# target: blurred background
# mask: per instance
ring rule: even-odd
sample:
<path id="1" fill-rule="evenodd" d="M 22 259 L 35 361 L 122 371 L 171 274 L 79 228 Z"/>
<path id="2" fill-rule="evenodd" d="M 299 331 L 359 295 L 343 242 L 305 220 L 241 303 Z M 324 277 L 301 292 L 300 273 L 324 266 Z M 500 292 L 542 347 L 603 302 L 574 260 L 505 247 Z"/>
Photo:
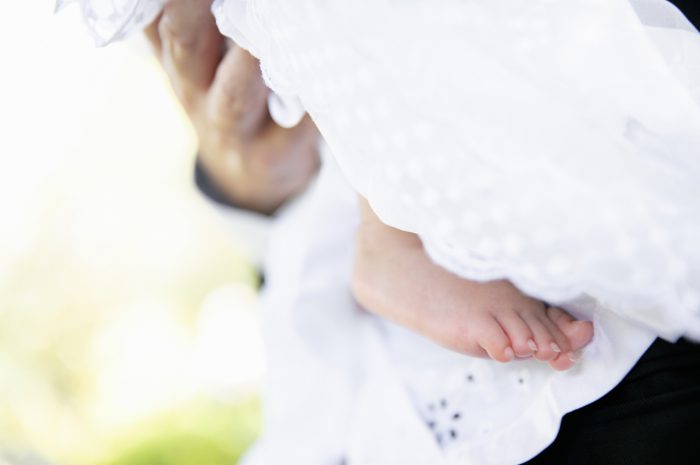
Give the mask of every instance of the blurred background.
<path id="1" fill-rule="evenodd" d="M 231 465 L 259 431 L 259 408 L 256 395 L 264 365 L 256 318 L 256 272 L 244 258 L 244 249 L 219 213 L 196 193 L 192 181 L 192 164 L 197 142 L 145 42 L 138 38 L 101 49 L 95 48 L 74 7 L 54 17 L 52 0 L 7 3 L 0 19 L 0 165 L 0 465 L 62 464 L 79 465 Z"/>

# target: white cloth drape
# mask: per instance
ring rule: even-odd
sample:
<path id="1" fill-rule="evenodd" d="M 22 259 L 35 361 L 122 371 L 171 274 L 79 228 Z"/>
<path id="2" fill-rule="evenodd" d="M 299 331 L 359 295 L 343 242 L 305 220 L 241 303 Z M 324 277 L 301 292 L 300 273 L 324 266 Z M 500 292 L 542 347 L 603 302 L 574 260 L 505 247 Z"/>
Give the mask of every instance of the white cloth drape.
<path id="1" fill-rule="evenodd" d="M 351 465 L 379 463 L 513 464 L 527 460 L 554 440 L 562 416 L 604 395 L 618 383 L 658 334 L 672 341 L 682 335 L 700 339 L 700 40 L 697 32 L 673 6 L 661 0 L 216 0 L 212 5 L 221 31 L 260 58 L 265 79 L 279 98 L 283 124 L 292 124 L 303 107 L 314 117 L 351 186 L 367 197 L 384 222 L 419 234 L 434 261 L 465 277 L 475 279 L 509 278 L 530 294 L 560 304 L 577 317 L 594 320 L 596 335 L 575 369 L 556 374 L 541 364 L 526 362 L 503 365 L 457 356 L 387 323 L 379 333 L 364 323 L 349 324 L 350 298 L 322 276 L 348 279 L 351 256 L 325 256 L 333 237 L 347 237 L 338 219 L 323 223 L 325 213 L 350 220 L 351 208 L 318 190 L 314 228 L 291 222 L 290 229 L 308 233 L 307 247 L 287 251 L 280 238 L 277 253 L 296 279 L 294 288 L 279 284 L 266 319 L 272 334 L 285 334 L 275 352 L 289 380 L 295 375 L 284 367 L 311 355 L 317 361 L 339 350 L 334 362 L 337 398 L 325 398 L 327 409 L 313 412 L 319 430 L 307 423 L 294 434 L 294 414 L 303 419 L 304 404 L 288 404 L 312 387 L 300 381 L 287 393 L 279 382 L 273 397 L 281 417 L 253 454 L 250 463 L 272 463 L 298 451 L 298 463 L 325 462 L 346 452 Z M 80 2 L 89 24 L 104 41 L 119 37 L 161 5 L 155 0 L 108 2 L 117 7 L 105 13 L 86 0 Z M 423 406 L 441 395 L 460 407 L 470 422 L 450 447 L 440 450 L 424 421 Z M 328 365 L 314 362 L 304 366 L 303 376 L 320 381 Z M 479 394 L 470 395 L 463 382 L 465 373 L 479 373 Z M 366 358 L 344 352 L 351 339 Z M 341 373 L 353 373 L 354 379 L 343 385 Z M 491 402 L 489 391 L 508 401 Z M 108 33 L 98 32 L 98 24 L 109 24 Z M 315 433 L 323 443 L 312 451 Z M 325 189 L 343 189 L 338 181 Z M 285 352 L 285 340 L 297 348 Z"/>
<path id="2" fill-rule="evenodd" d="M 700 36 L 675 7 L 662 0 L 497 0 L 493 1 L 297 0 L 216 0 L 214 8 L 223 31 L 249 46 L 260 59 L 269 85 L 281 95 L 300 98 L 329 143 L 346 175 L 387 224 L 419 234 L 436 262 L 467 278 L 483 280 L 506 277 L 530 294 L 553 302 L 590 295 L 610 310 L 673 341 L 682 335 L 700 338 Z"/>

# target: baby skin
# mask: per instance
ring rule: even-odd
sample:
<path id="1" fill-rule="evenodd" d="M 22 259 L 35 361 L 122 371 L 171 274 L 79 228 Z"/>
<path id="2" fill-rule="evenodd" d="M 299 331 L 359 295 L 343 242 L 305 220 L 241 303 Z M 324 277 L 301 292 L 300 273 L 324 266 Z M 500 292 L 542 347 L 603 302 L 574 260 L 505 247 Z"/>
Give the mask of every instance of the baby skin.
<path id="1" fill-rule="evenodd" d="M 488 357 L 501 362 L 508 362 L 518 358 L 533 358 L 548 363 L 554 370 L 567 370 L 576 362 L 578 351 L 591 341 L 593 334 L 592 322 L 577 320 L 561 309 L 549 306 L 522 293 L 508 281 L 477 282 L 463 279 L 433 263 L 424 251 L 420 240 L 416 235 L 386 226 L 376 216 L 364 199 L 360 199 L 362 218 L 357 234 L 356 257 L 353 279 L 353 291 L 358 302 L 370 311 L 404 326 L 431 339 L 449 349 L 475 357 Z"/>

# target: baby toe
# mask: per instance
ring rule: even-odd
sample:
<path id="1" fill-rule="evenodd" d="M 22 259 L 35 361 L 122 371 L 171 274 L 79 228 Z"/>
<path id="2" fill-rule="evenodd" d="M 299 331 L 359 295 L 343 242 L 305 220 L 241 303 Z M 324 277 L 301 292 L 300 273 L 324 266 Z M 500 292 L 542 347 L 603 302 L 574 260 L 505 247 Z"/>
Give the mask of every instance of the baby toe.
<path id="1" fill-rule="evenodd" d="M 549 329 L 540 319 L 533 315 L 525 315 L 523 318 L 533 335 L 536 351 L 534 352 L 534 356 L 537 360 L 544 361 L 550 361 L 556 358 L 559 353 L 561 353 L 561 349 L 554 339 Z"/>
<path id="2" fill-rule="evenodd" d="M 524 358 L 532 356 L 536 349 L 536 345 L 534 342 L 533 335 L 525 321 L 515 312 L 510 312 L 498 316 L 497 320 L 509 339 L 510 343 L 515 355 L 520 358 Z"/>
<path id="3" fill-rule="evenodd" d="M 559 354 L 568 352 L 572 350 L 570 340 L 548 316 L 545 312 L 544 314 L 540 315 L 538 319 L 544 324 L 549 332 L 553 342 L 551 345 L 552 349 Z"/>
<path id="4" fill-rule="evenodd" d="M 593 324 L 589 321 L 573 321 L 564 332 L 569 338 L 573 350 L 578 351 L 592 341 L 594 334 Z"/>
<path id="5" fill-rule="evenodd" d="M 508 362 L 514 359 L 515 355 L 513 348 L 511 346 L 510 340 L 503 329 L 495 318 L 483 320 L 479 326 L 478 331 L 480 335 L 479 340 L 479 344 L 488 354 L 491 358 L 500 362 Z"/>
<path id="6" fill-rule="evenodd" d="M 549 318 L 566 337 L 569 341 L 572 351 L 578 351 L 586 345 L 592 340 L 594 332 L 592 323 L 589 321 L 582 321 L 574 319 L 571 315 L 560 309 L 555 307 L 551 307 L 547 309 L 547 314 Z"/>
<path id="7" fill-rule="evenodd" d="M 577 360 L 577 355 L 573 352 L 568 352 L 564 353 L 560 353 L 559 355 L 549 362 L 550 367 L 558 371 L 564 371 L 569 369 L 574 366 Z"/>

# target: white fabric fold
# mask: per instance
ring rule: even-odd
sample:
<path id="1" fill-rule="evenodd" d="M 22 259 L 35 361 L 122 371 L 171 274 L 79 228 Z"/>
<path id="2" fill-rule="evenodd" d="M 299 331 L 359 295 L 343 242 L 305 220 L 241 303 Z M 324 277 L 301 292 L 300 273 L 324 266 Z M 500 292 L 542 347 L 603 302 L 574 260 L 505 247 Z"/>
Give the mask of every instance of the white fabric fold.
<path id="1" fill-rule="evenodd" d="M 679 11 L 662 0 L 578 0 L 424 1 L 359 0 L 350 4 L 343 1 L 219 0 L 219 23 L 233 24 L 262 62 L 268 84 L 284 96 L 297 96 L 317 123 L 354 187 L 367 198 L 385 223 L 419 234 L 434 261 L 469 279 L 509 278 L 530 294 L 546 300 L 567 300 L 588 294 L 612 311 L 673 341 L 682 335 L 700 339 L 700 91 L 700 39 Z"/>
<path id="2" fill-rule="evenodd" d="M 140 30 L 154 20 L 161 10 L 166 0 L 56 0 L 56 12 L 71 4 L 78 4 L 81 10 L 83 18 L 97 45 L 102 46 L 121 39 L 136 31 Z"/>

